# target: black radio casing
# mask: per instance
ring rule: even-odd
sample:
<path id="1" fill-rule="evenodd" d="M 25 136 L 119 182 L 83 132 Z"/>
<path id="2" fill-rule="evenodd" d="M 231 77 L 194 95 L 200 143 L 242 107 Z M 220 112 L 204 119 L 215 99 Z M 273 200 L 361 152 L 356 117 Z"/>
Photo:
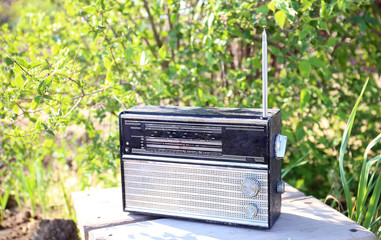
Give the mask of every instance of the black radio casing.
<path id="1" fill-rule="evenodd" d="M 271 228 L 280 214 L 281 204 L 281 194 L 278 187 L 281 182 L 281 160 L 276 157 L 275 148 L 276 137 L 281 133 L 281 110 L 269 109 L 267 117 L 263 117 L 262 109 L 182 107 L 143 106 L 136 106 L 119 114 L 121 170 L 124 211 L 161 216 L 167 216 L 262 228 Z M 248 179 L 259 185 L 255 187 L 256 196 L 245 196 L 243 182 Z"/>

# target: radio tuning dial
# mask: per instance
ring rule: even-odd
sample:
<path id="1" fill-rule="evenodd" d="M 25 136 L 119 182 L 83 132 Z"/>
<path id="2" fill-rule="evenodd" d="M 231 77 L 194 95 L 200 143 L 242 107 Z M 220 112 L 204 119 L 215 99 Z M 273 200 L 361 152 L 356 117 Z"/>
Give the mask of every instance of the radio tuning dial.
<path id="1" fill-rule="evenodd" d="M 256 204 L 248 204 L 245 208 L 245 215 L 246 213 L 247 217 L 252 218 L 258 215 L 259 211 L 259 209 Z"/>
<path id="2" fill-rule="evenodd" d="M 278 134 L 276 135 L 275 144 L 275 150 L 276 158 L 280 159 L 285 157 L 285 153 L 287 141 L 287 136 L 281 135 L 282 134 Z"/>
<path id="3" fill-rule="evenodd" d="M 248 197 L 253 197 L 257 195 L 260 189 L 260 184 L 258 180 L 254 178 L 246 178 L 241 184 L 241 189 L 244 195 L 245 195 Z"/>
<path id="4" fill-rule="evenodd" d="M 285 191 L 285 183 L 282 181 L 281 181 L 277 183 L 277 192 L 281 194 L 283 194 Z"/>

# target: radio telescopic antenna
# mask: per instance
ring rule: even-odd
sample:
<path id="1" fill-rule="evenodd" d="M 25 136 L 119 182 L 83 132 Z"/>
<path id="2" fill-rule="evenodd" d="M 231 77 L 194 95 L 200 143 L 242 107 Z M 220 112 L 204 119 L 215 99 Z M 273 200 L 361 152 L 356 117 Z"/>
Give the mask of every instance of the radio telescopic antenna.
<path id="1" fill-rule="evenodd" d="M 263 108 L 263 117 L 267 117 L 268 100 L 267 93 L 267 80 L 268 74 L 267 63 L 268 65 L 267 58 L 267 41 L 266 26 L 263 26 L 262 43 L 262 94 L 263 102 L 262 100 Z"/>

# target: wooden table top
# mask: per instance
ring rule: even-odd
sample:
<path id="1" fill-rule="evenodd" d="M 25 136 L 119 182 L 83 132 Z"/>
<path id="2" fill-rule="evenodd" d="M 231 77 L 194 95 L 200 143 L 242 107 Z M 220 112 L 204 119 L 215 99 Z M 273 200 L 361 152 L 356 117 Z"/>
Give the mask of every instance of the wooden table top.
<path id="1" fill-rule="evenodd" d="M 201 239 L 205 240 L 226 239 L 264 239 L 268 240 L 279 239 L 293 240 L 302 239 L 358 239 L 365 240 L 376 239 L 375 235 L 355 222 L 313 197 L 305 195 L 290 185 L 286 185 L 286 193 L 282 195 L 282 208 L 280 217 L 271 229 L 265 230 L 208 223 L 167 218 L 157 218 L 141 215 L 135 215 L 122 211 L 122 194 L 120 188 L 101 189 L 73 193 L 72 196 L 77 216 L 78 224 L 83 240 L 115 240 L 134 239 L 138 240 L 153 239 Z"/>

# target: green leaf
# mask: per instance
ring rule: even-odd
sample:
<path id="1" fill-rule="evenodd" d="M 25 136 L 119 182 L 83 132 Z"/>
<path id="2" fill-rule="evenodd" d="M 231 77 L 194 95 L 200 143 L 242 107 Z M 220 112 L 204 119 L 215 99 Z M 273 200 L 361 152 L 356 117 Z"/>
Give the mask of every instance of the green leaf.
<path id="1" fill-rule="evenodd" d="M 45 82 L 46 86 L 50 87 L 52 82 L 53 76 L 53 74 L 49 75 L 45 80 Z"/>
<path id="2" fill-rule="evenodd" d="M 272 53 L 276 56 L 279 56 L 281 53 L 280 49 L 276 47 L 270 45 L 269 47 L 271 52 Z"/>
<path id="3" fill-rule="evenodd" d="M 301 10 L 300 8 L 300 11 L 304 11 L 311 7 L 314 2 L 313 0 L 301 0 L 302 5 L 301 3 L 302 7 L 303 6 Z"/>
<path id="4" fill-rule="evenodd" d="M 321 3 L 320 16 L 323 20 L 324 19 L 327 17 L 328 13 L 328 9 L 327 9 L 325 1 L 322 1 Z"/>
<path id="5" fill-rule="evenodd" d="M 268 14 L 269 10 L 270 10 L 268 6 L 267 5 L 263 5 L 257 8 L 257 13 L 262 13 L 264 15 Z M 271 4 L 270 2 L 269 4 Z M 275 3 L 274 4 L 275 6 Z"/>
<path id="6" fill-rule="evenodd" d="M 171 19 L 171 23 L 174 24 L 176 24 L 178 20 L 178 16 L 175 14 L 171 14 L 170 19 Z"/>
<path id="7" fill-rule="evenodd" d="M 11 58 L 7 57 L 5 59 L 6 64 L 9 66 L 13 64 L 13 60 Z"/>
<path id="8" fill-rule="evenodd" d="M 24 81 L 21 74 L 17 75 L 16 74 L 15 80 L 16 86 L 17 86 L 22 89 L 24 89 Z"/>
<path id="9" fill-rule="evenodd" d="M 51 96 L 45 94 L 45 95 L 42 96 L 46 99 L 53 100 L 54 100 Z"/>
<path id="10" fill-rule="evenodd" d="M 145 51 L 142 51 L 140 61 L 140 65 L 146 65 L 147 63 L 147 59 Z"/>
<path id="11" fill-rule="evenodd" d="M 271 2 L 266 6 L 272 11 L 275 12 L 275 3 L 277 2 L 273 1 Z"/>
<path id="12" fill-rule="evenodd" d="M 212 66 L 214 63 L 214 56 L 212 52 L 211 51 L 207 51 L 209 52 L 206 52 L 206 56 L 207 60 L 209 66 Z"/>
<path id="13" fill-rule="evenodd" d="M 300 104 L 303 106 L 305 106 L 310 99 L 311 98 L 311 94 L 310 91 L 309 91 L 306 89 L 302 89 L 300 95 Z"/>
<path id="14" fill-rule="evenodd" d="M 19 57 L 16 58 L 16 59 L 18 63 L 26 69 L 30 68 L 29 67 L 28 63 L 23 59 Z"/>
<path id="15" fill-rule="evenodd" d="M 158 52 L 160 59 L 164 60 L 166 57 L 166 50 L 164 44 L 159 50 Z"/>
<path id="16" fill-rule="evenodd" d="M 45 84 L 45 80 L 41 81 L 37 89 L 37 93 L 41 95 L 43 95 L 44 94 L 46 85 Z"/>
<path id="17" fill-rule="evenodd" d="M 305 132 L 302 126 L 298 126 L 296 130 L 296 137 L 298 141 L 302 140 L 304 138 L 305 134 Z"/>
<path id="18" fill-rule="evenodd" d="M 56 70 L 54 74 L 67 78 L 71 77 L 65 72 L 61 70 L 58 70 L 57 72 Z"/>
<path id="19" fill-rule="evenodd" d="M 42 98 L 42 96 L 37 96 L 33 99 L 32 104 L 32 110 L 35 110 L 40 103 Z"/>
<path id="20" fill-rule="evenodd" d="M 201 101 L 203 98 L 203 92 L 201 88 L 198 88 L 197 91 L 198 96 L 200 99 Z"/>
<path id="21" fill-rule="evenodd" d="M 213 27 L 214 20 L 214 16 L 215 18 L 214 13 L 212 13 L 211 15 L 210 13 L 208 20 L 207 21 L 209 30 L 210 28 L 211 30 L 212 25 Z"/>
<path id="22" fill-rule="evenodd" d="M 13 108 L 14 113 L 17 114 L 19 113 L 19 109 L 17 105 L 15 104 L 14 103 L 12 110 Z"/>
<path id="23" fill-rule="evenodd" d="M 328 28 L 327 23 L 325 21 L 321 20 L 320 22 L 319 20 L 319 27 L 320 29 L 326 31 L 329 35 L 330 33 L 330 32 Z"/>
<path id="24" fill-rule="evenodd" d="M 42 65 L 43 63 L 44 62 L 40 62 L 36 61 L 38 62 L 32 62 L 30 65 L 30 69 L 32 69 Z"/>
<path id="25" fill-rule="evenodd" d="M 337 38 L 329 38 L 326 43 L 326 46 L 331 47 L 335 45 L 337 41 Z"/>
<path id="26" fill-rule="evenodd" d="M 134 52 L 133 48 L 129 47 L 127 47 L 124 51 L 124 58 L 126 63 L 129 63 L 131 60 L 133 56 Z"/>
<path id="27" fill-rule="evenodd" d="M 47 133 L 54 137 L 55 135 L 53 131 L 49 129 L 49 130 L 46 131 L 46 133 Z"/>
<path id="28" fill-rule="evenodd" d="M 301 40 L 304 40 L 307 35 L 310 34 L 313 29 L 312 27 L 308 25 L 309 26 L 305 26 L 300 32 L 299 36 Z"/>
<path id="29" fill-rule="evenodd" d="M 285 23 L 286 17 L 286 15 L 284 11 L 282 10 L 280 10 L 276 12 L 275 15 L 275 20 L 278 25 L 283 29 Z"/>
<path id="30" fill-rule="evenodd" d="M 104 65 L 106 69 L 110 69 L 112 65 L 111 61 L 106 57 L 104 57 L 103 60 Z"/>
<path id="31" fill-rule="evenodd" d="M 309 60 L 310 63 L 314 66 L 320 68 L 325 69 L 326 67 L 323 61 L 321 60 L 317 57 L 311 57 Z"/>
<path id="32" fill-rule="evenodd" d="M 305 77 L 308 77 L 310 73 L 311 69 L 311 65 L 309 61 L 306 60 L 302 60 L 299 64 L 299 70 L 301 74 Z"/>
<path id="33" fill-rule="evenodd" d="M 210 35 L 206 35 L 204 38 L 203 44 L 207 47 L 210 48 L 212 44 L 212 39 Z"/>

